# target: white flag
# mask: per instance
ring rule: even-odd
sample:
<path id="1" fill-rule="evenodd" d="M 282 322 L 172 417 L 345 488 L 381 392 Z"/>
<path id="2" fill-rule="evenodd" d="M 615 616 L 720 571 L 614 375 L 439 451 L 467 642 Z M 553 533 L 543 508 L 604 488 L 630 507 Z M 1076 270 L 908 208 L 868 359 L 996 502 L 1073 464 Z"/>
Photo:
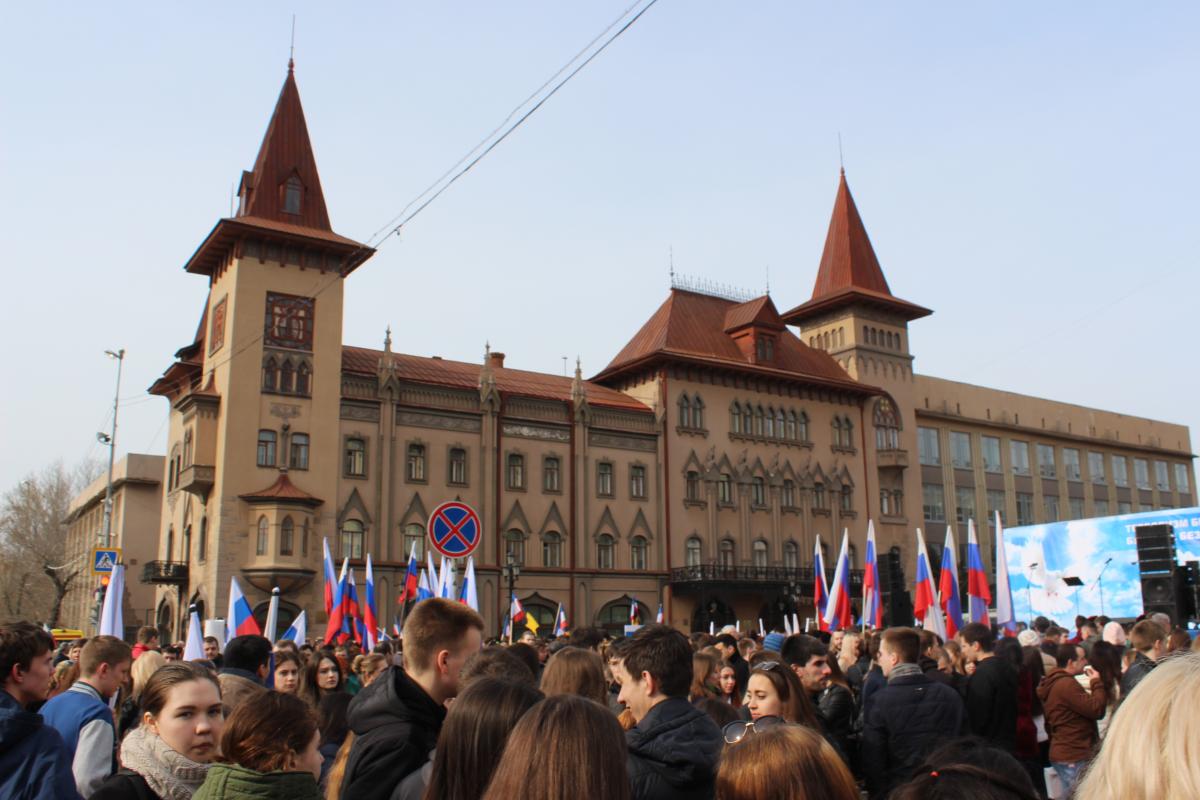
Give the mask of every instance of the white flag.
<path id="1" fill-rule="evenodd" d="M 110 635 L 119 638 L 124 638 L 123 609 L 124 581 L 124 565 L 118 563 L 112 570 L 109 586 L 106 591 L 99 621 L 98 635 Z"/>

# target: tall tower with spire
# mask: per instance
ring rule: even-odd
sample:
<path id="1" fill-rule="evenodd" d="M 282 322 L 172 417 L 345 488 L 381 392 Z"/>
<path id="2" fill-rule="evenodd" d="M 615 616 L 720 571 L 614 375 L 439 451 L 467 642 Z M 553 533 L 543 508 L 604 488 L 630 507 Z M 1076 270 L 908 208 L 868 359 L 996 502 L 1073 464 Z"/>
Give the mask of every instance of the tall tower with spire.
<path id="1" fill-rule="evenodd" d="M 915 469 L 916 443 L 915 391 L 908 323 L 933 313 L 928 309 L 895 296 L 890 289 L 842 170 L 832 215 L 811 298 L 782 315 L 785 322 L 798 327 L 802 341 L 829 354 L 856 380 L 882 388 L 887 394 L 864 407 L 864 424 L 875 433 L 875 447 L 867 448 L 869 472 L 877 475 L 877 489 L 867 499 L 871 518 L 881 522 L 881 536 L 885 541 L 889 533 L 902 540 L 910 520 L 921 521 L 920 477 Z M 909 469 L 909 453 L 915 466 Z"/>
<path id="2" fill-rule="evenodd" d="M 149 391 L 170 398 L 170 465 L 164 502 L 159 559 L 185 567 L 172 568 L 182 604 L 167 615 L 159 605 L 159 625 L 177 628 L 189 603 L 201 603 L 208 617 L 224 616 L 231 576 L 237 577 L 252 604 L 263 601 L 277 585 L 290 605 L 304 607 L 307 595 L 320 590 L 321 535 L 335 528 L 331 488 L 337 486 L 342 464 L 338 425 L 341 385 L 343 280 L 374 251 L 332 230 L 291 60 L 287 74 L 252 169 L 241 174 L 236 214 L 219 220 L 184 266 L 188 272 L 207 278 L 208 292 L 197 336 Z M 159 592 L 164 604 L 175 599 L 175 591 Z"/>

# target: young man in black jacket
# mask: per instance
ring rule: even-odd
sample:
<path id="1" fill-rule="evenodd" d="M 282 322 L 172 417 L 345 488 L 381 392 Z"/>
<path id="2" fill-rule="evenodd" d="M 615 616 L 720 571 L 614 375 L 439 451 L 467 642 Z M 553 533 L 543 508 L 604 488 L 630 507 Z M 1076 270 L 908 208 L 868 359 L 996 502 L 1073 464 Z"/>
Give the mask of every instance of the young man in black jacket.
<path id="1" fill-rule="evenodd" d="M 960 696 L 952 689 L 925 676 L 918 665 L 920 642 L 918 632 L 910 628 L 892 628 L 883 633 L 878 659 L 888 685 L 873 694 L 863 733 L 862 760 L 868 790 L 872 798 L 883 798 L 896 786 L 910 778 L 912 771 L 927 755 L 944 742 L 962 735 L 966 730 L 966 716 Z"/>
<path id="2" fill-rule="evenodd" d="M 990 627 L 981 623 L 970 623 L 962 628 L 959 634 L 965 659 L 975 664 L 975 671 L 967 680 L 965 697 L 967 714 L 971 733 L 984 739 L 994 746 L 1012 754 L 1016 745 L 1018 669 L 1011 661 L 994 656 L 995 636 Z"/>
<path id="3" fill-rule="evenodd" d="M 348 722 L 356 737 L 350 751 L 340 796 L 360 800 L 387 800 L 406 776 L 423 766 L 434 748 L 446 714 L 445 701 L 457 695 L 460 671 L 468 658 L 482 648 L 483 619 L 468 606 L 445 599 L 434 598 L 419 602 L 408 615 L 402 632 L 404 668 L 391 667 L 355 696 L 349 707 Z"/>
<path id="4" fill-rule="evenodd" d="M 724 742 L 721 732 L 711 718 L 691 705 L 687 699 L 693 672 L 691 647 L 686 636 L 670 627 L 656 624 L 642 627 L 618 649 L 619 660 L 612 663 L 613 673 L 620 685 L 619 701 L 632 712 L 638 724 L 626 733 L 633 800 L 711 800 L 715 792 L 715 773 Z"/>

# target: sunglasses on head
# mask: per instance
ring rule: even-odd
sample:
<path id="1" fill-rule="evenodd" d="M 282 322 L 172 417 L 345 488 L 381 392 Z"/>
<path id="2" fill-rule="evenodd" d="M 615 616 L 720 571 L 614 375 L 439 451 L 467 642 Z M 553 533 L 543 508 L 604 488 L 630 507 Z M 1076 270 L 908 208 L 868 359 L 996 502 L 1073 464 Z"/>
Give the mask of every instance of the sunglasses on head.
<path id="1" fill-rule="evenodd" d="M 735 744 L 741 741 L 752 731 L 756 733 L 785 723 L 779 716 L 765 716 L 753 721 L 737 721 L 727 724 L 722 730 L 725 742 L 729 744 Z"/>
<path id="2" fill-rule="evenodd" d="M 763 671 L 771 671 L 781 667 L 780 661 L 766 661 L 755 665 L 752 670 Z"/>

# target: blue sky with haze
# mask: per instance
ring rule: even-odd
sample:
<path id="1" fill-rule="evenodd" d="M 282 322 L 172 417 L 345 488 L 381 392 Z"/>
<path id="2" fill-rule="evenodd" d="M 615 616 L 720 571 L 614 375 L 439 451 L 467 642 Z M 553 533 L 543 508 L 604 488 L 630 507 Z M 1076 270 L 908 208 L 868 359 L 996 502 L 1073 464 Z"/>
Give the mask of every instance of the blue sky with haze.
<path id="1" fill-rule="evenodd" d="M 348 279 L 343 341 L 378 348 L 390 323 L 397 351 L 478 361 L 487 339 L 516 367 L 556 373 L 578 354 L 588 375 L 600 371 L 667 295 L 669 247 L 680 272 L 753 289 L 769 280 L 776 303 L 785 309 L 809 297 L 835 192 L 841 131 L 848 179 L 894 293 L 936 311 L 910 328 L 918 372 L 1196 426 L 1195 307 L 1200 290 L 1196 188 L 1200 173 L 1199 6 L 1191 3 L 824 4 L 661 1 L 519 130 Z M 143 393 L 194 334 L 207 286 L 181 266 L 229 205 L 232 187 L 254 157 L 285 74 L 291 14 L 297 13 L 296 73 L 335 231 L 365 240 L 462 155 L 630 3 L 243 3 L 107 5 L 22 3 L 8 7 L 0 31 L 0 242 L 9 290 L 0 301 L 6 391 L 0 401 L 0 489 L 51 460 L 103 455 L 93 433 L 105 425 L 114 374 L 104 348 L 128 349 L 119 451 L 163 452 L 167 401 Z"/>

